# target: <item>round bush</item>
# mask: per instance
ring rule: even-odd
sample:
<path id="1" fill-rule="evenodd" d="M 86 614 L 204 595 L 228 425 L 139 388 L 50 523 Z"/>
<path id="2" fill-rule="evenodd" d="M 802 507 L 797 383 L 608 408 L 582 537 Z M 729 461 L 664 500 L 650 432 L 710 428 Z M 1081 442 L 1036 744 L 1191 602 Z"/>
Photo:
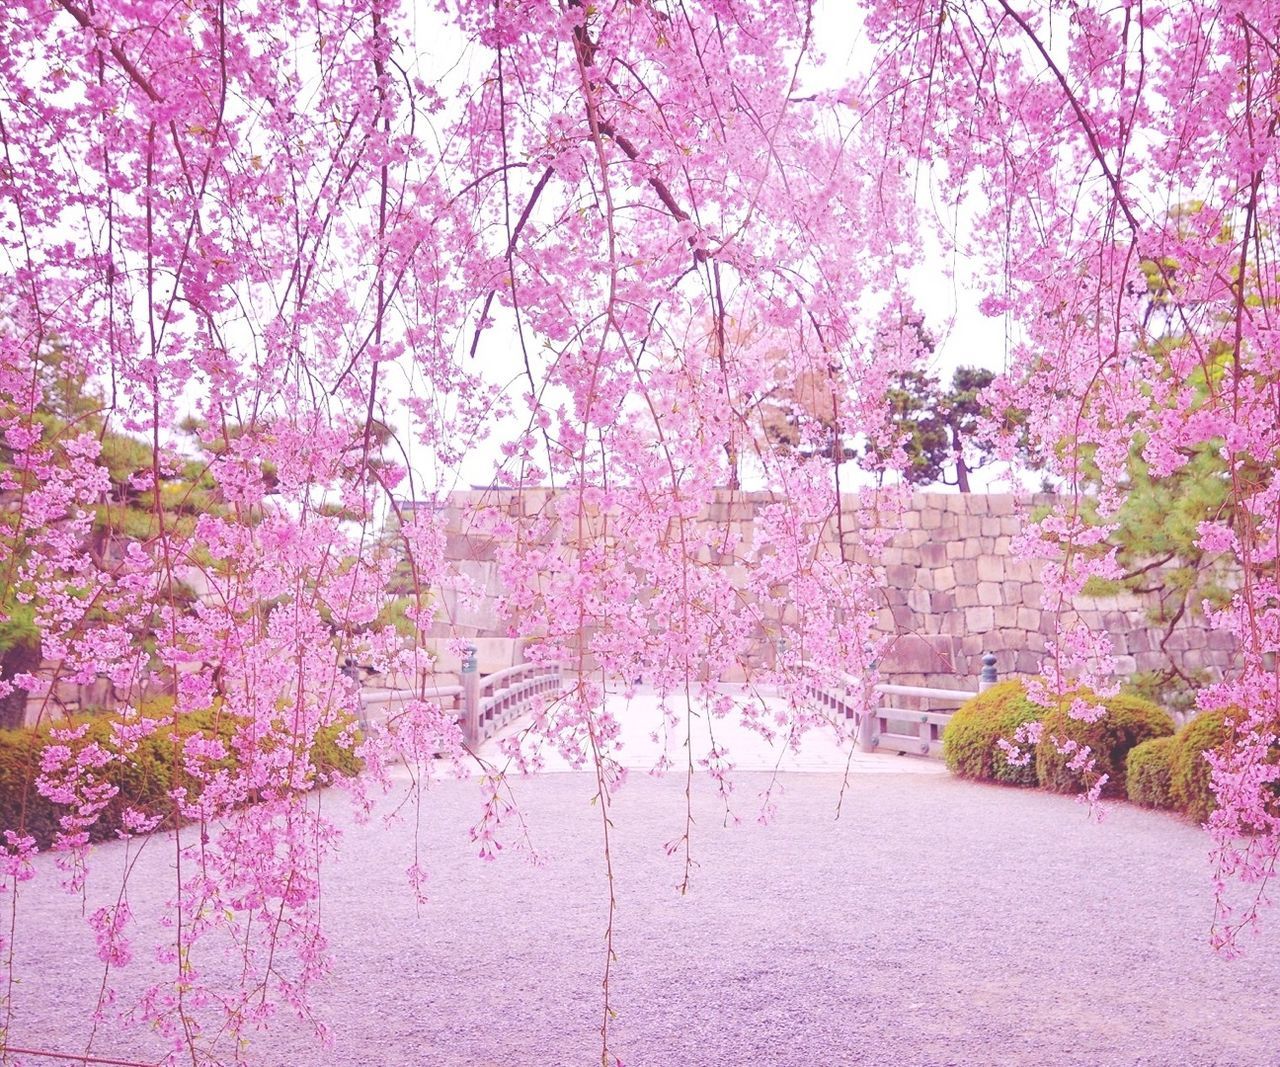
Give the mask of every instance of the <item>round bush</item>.
<path id="1" fill-rule="evenodd" d="M 1179 732 L 1170 762 L 1170 793 L 1174 805 L 1196 823 L 1203 823 L 1217 805 L 1212 787 L 1210 766 L 1204 757 L 1205 752 L 1221 748 L 1231 735 L 1224 712 L 1219 710 L 1204 713 L 1196 717 Z"/>
<path id="2" fill-rule="evenodd" d="M 1138 697 L 1123 694 L 1101 701 L 1107 713 L 1096 722 L 1088 723 L 1069 715 L 1070 697 L 1044 715 L 1044 730 L 1036 755 L 1036 774 L 1040 785 L 1055 792 L 1072 793 L 1089 788 L 1099 775 L 1106 774 L 1108 778 L 1102 789 L 1102 796 L 1124 797 L 1126 788 L 1126 763 L 1129 753 L 1135 746 L 1151 739 L 1171 736 L 1174 732 L 1174 723 L 1170 716 L 1156 705 Z M 1064 738 L 1090 748 L 1094 763 L 1088 776 L 1070 768 L 1073 755 L 1060 752 L 1053 738 Z M 1090 693 L 1081 692 L 1075 695 L 1094 700 Z"/>
<path id="3" fill-rule="evenodd" d="M 93 742 L 114 751 L 112 727 L 117 718 L 114 714 L 82 717 L 34 728 L 0 731 L 0 830 L 26 831 L 35 839 L 38 848 L 48 848 L 61 828 L 60 818 L 68 809 L 40 794 L 35 784 L 41 768 L 41 754 L 47 745 L 64 743 L 53 739 L 50 730 L 89 723 L 86 735 L 67 746 L 77 752 Z M 183 769 L 175 773 L 174 726 L 165 724 L 141 739 L 127 759 L 111 761 L 102 776 L 117 789 L 87 831 L 91 842 L 113 839 L 125 828 L 124 813 L 129 808 L 149 817 L 160 817 L 159 829 L 174 829 L 173 804 L 168 792 L 176 785 L 185 789 L 189 800 L 195 800 L 203 784 Z M 319 730 L 309 753 L 310 770 L 307 777 L 318 786 L 360 773 L 364 766 L 354 751 L 360 742 L 335 725 Z M 179 744 L 196 733 L 223 741 L 228 756 L 207 765 L 206 771 L 234 770 L 238 759 L 232 741 L 240 720 L 215 708 L 180 716 L 176 732 Z M 172 706 L 172 697 L 148 702 L 142 710 L 147 717 L 164 718 Z"/>
<path id="4" fill-rule="evenodd" d="M 1177 741 L 1176 735 L 1156 738 L 1140 743 L 1129 752 L 1127 760 L 1126 790 L 1129 801 L 1145 807 L 1160 809 L 1172 809 L 1176 807 L 1171 791 L 1171 762 Z"/>
<path id="5" fill-rule="evenodd" d="M 1034 761 L 1030 759 L 1023 765 L 1010 763 L 1005 752 L 997 743 L 1001 738 L 1013 742 L 1017 727 L 1041 719 L 1046 709 L 1028 699 L 1023 685 L 1014 679 L 997 684 L 967 701 L 958 709 L 946 726 L 943 736 L 944 759 L 949 770 L 960 777 L 1026 786 L 1036 785 Z"/>

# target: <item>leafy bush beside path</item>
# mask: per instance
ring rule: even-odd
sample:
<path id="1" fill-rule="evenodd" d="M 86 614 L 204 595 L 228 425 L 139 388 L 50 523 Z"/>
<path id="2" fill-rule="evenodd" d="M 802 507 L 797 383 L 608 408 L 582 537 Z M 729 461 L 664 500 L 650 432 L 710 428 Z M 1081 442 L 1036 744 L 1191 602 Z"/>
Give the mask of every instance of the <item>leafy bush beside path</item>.
<path id="1" fill-rule="evenodd" d="M 181 788 L 188 804 L 199 799 L 205 780 L 223 770 L 234 773 L 242 762 L 234 741 L 242 721 L 215 708 L 180 716 L 175 733 L 173 722 L 162 723 L 137 741 L 131 753 L 121 753 L 116 726 L 125 721 L 120 715 L 83 716 L 42 727 L 0 731 L 0 831 L 30 834 L 40 849 L 49 847 L 62 827 L 64 815 L 76 815 L 84 798 L 59 797 L 56 782 L 42 791 L 37 785 L 43 771 L 70 758 L 98 755 L 103 765 L 93 776 L 106 786 L 102 796 L 110 795 L 85 829 L 91 842 L 112 839 L 145 824 L 155 829 L 174 829 L 177 814 L 171 791 Z M 355 751 L 360 740 L 353 730 L 332 726 L 321 729 L 309 753 L 308 782 L 318 785 L 358 774 L 363 766 Z M 181 755 L 194 741 L 208 753 L 200 757 L 198 776 L 182 765 Z M 171 715 L 172 700 L 152 702 L 142 712 L 151 719 Z M 85 729 L 75 740 L 61 740 L 64 730 Z"/>

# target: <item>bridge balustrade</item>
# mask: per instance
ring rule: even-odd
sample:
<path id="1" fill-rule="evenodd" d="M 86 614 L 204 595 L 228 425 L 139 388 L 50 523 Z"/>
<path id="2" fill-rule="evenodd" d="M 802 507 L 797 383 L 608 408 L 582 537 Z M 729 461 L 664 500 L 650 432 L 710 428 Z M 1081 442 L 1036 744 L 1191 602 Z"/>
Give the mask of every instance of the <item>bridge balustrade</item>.
<path id="1" fill-rule="evenodd" d="M 496 672 L 483 679 L 477 687 L 474 708 L 474 735 L 468 739 L 473 744 L 493 736 L 513 720 L 524 714 L 550 694 L 558 694 L 564 688 L 560 664 L 522 663 Z"/>
<path id="2" fill-rule="evenodd" d="M 806 697 L 844 721 L 853 720 L 858 747 L 863 752 L 907 753 L 940 759 L 944 729 L 957 708 L 965 701 L 996 682 L 995 656 L 987 653 L 978 687 L 972 690 L 939 688 L 878 683 L 872 687 L 877 700 L 871 708 L 866 708 L 860 679 L 806 663 L 799 665 L 806 675 L 803 690 Z M 407 690 L 365 690 L 362 694 L 361 727 L 367 728 L 372 712 L 382 711 L 378 718 L 389 718 L 408 700 L 418 697 L 438 701 L 443 709 L 455 711 L 468 744 L 474 746 L 493 736 L 517 718 L 564 690 L 561 664 L 521 663 L 480 678 L 474 648 L 470 646 L 463 661 L 460 685 L 430 687 L 420 693 Z"/>
<path id="3" fill-rule="evenodd" d="M 359 726 L 365 732 L 373 721 L 383 722 L 394 718 L 410 700 L 421 699 L 438 703 L 442 709 L 461 714 L 464 689 L 461 685 L 431 686 L 421 690 L 378 688 L 362 688 Z"/>
<path id="4" fill-rule="evenodd" d="M 808 698 L 846 721 L 853 720 L 859 751 L 908 754 L 942 758 L 943 733 L 955 710 L 971 697 L 995 684 L 998 679 L 995 656 L 989 653 L 983 656 L 983 667 L 977 689 L 966 690 L 878 683 L 872 687 L 877 699 L 871 709 L 865 706 L 862 680 L 840 672 L 833 672 L 805 662 L 800 665 L 807 675 L 803 691 Z"/>
<path id="5" fill-rule="evenodd" d="M 475 647 L 468 645 L 462 663 L 461 684 L 429 687 L 422 690 L 364 689 L 361 693 L 360 727 L 367 730 L 370 721 L 390 719 L 411 699 L 422 699 L 438 702 L 442 709 L 455 712 L 467 744 L 474 746 L 493 736 L 512 721 L 545 701 L 546 696 L 559 694 L 564 686 L 560 664 L 523 663 L 497 671 L 481 679 Z"/>

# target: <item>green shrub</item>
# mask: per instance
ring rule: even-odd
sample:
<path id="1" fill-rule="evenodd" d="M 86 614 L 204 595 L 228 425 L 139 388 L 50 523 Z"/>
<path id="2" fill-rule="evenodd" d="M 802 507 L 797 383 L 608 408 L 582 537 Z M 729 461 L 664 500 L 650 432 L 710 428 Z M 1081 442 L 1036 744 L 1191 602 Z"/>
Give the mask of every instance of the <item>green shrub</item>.
<path id="1" fill-rule="evenodd" d="M 1165 736 L 1152 739 L 1138 744 L 1129 752 L 1127 760 L 1126 785 L 1127 796 L 1130 801 L 1145 807 L 1161 809 L 1171 809 L 1176 807 L 1171 791 L 1171 762 L 1177 741 L 1177 736 Z"/>
<path id="2" fill-rule="evenodd" d="M 43 848 L 58 829 L 58 818 L 61 810 L 36 792 L 34 782 L 40 771 L 40 753 L 47 740 L 47 732 L 29 729 L 0 731 L 0 844 L 6 844 L 2 831 L 26 829 Z"/>
<path id="3" fill-rule="evenodd" d="M 1036 771 L 1031 759 L 1024 765 L 1012 764 L 997 743 L 1002 738 L 1012 742 L 1018 727 L 1041 718 L 1046 709 L 1030 701 L 1020 681 L 1009 680 L 997 684 L 967 701 L 959 708 L 947 724 L 943 736 L 944 758 L 949 771 L 961 777 L 1020 785 L 1036 785 Z"/>
<path id="4" fill-rule="evenodd" d="M 1101 773 L 1109 776 L 1101 791 L 1103 796 L 1124 797 L 1126 789 L 1126 763 L 1129 753 L 1135 746 L 1151 739 L 1171 736 L 1174 732 L 1174 723 L 1170 716 L 1156 705 L 1138 697 L 1124 694 L 1101 701 L 1107 713 L 1096 722 L 1088 723 L 1069 715 L 1068 710 L 1074 695 L 1094 699 L 1086 690 L 1068 697 L 1044 716 L 1044 730 L 1036 755 L 1036 775 L 1040 785 L 1055 792 L 1078 792 L 1088 788 Z M 1069 768 L 1074 755 L 1060 752 L 1053 738 L 1064 738 L 1089 747 L 1094 761 L 1088 777 Z"/>
<path id="5" fill-rule="evenodd" d="M 160 817 L 159 829 L 174 828 L 173 802 L 168 793 L 176 786 L 186 790 L 188 801 L 197 800 L 202 783 L 184 769 L 175 779 L 174 756 L 186 739 L 196 734 L 223 741 L 228 755 L 205 766 L 208 773 L 235 769 L 238 759 L 231 743 L 238 725 L 238 719 L 215 708 L 181 716 L 177 725 L 175 745 L 173 724 L 161 725 L 141 740 L 126 760 L 113 760 L 105 769 L 102 776 L 117 789 L 88 831 L 91 842 L 115 838 L 124 827 L 123 815 L 130 808 L 150 818 Z M 0 830 L 25 830 L 45 849 L 61 828 L 60 818 L 68 809 L 40 794 L 35 784 L 40 772 L 42 751 L 51 744 L 66 744 L 76 753 L 95 742 L 114 752 L 112 727 L 118 716 L 80 717 L 34 729 L 0 731 Z M 319 730 L 310 753 L 311 779 L 319 785 L 360 773 L 363 764 L 355 754 L 358 739 L 343 743 L 343 727 L 335 725 Z M 75 742 L 62 742 L 51 736 L 51 729 L 80 726 L 89 723 L 85 736 Z M 171 698 L 150 702 L 141 710 L 148 717 L 163 717 L 173 707 Z"/>
<path id="6" fill-rule="evenodd" d="M 1224 712 L 1220 710 L 1201 714 L 1186 725 L 1178 734 L 1170 764 L 1170 792 L 1175 807 L 1197 823 L 1203 823 L 1216 806 L 1211 780 L 1211 769 L 1204 757 L 1205 752 L 1220 748 L 1226 743 L 1231 735 Z"/>
<path id="7" fill-rule="evenodd" d="M 325 785 L 338 778 L 355 777 L 364 770 L 364 761 L 357 755 L 356 750 L 363 739 L 358 730 L 348 733 L 345 726 L 332 725 L 317 731 L 310 758 L 318 781 Z"/>

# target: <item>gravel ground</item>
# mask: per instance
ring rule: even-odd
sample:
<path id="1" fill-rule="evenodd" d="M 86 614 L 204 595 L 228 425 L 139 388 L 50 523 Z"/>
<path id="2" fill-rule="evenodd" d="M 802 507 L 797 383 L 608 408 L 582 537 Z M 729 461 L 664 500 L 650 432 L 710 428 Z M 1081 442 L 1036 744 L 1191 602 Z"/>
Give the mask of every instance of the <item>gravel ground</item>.
<path id="1" fill-rule="evenodd" d="M 612 807 L 614 867 L 618 885 L 611 1046 L 627 1065 L 813 1064 L 1280 1064 L 1280 931 L 1270 928 L 1240 961 L 1216 959 L 1204 942 L 1212 912 L 1205 834 L 1173 818 L 1121 805 L 1099 826 L 1070 798 L 977 785 L 941 776 L 881 773 L 850 778 L 840 819 L 833 818 L 841 778 L 820 773 L 784 775 L 779 813 L 767 826 L 754 821 L 767 774 L 740 774 L 733 805 L 743 822 L 728 828 L 709 781 L 694 782 L 695 867 L 689 894 L 677 894 L 683 864 L 662 846 L 683 831 L 684 781 L 633 776 Z M 477 811 L 477 784 L 450 781 L 433 786 L 427 830 L 432 875 L 430 903 L 416 910 L 404 882 L 410 838 L 406 827 L 350 826 L 341 857 L 326 870 L 325 905 L 337 969 L 314 999 L 335 1040 L 323 1048 L 303 1025 L 282 1019 L 250 1048 L 253 1064 L 572 1065 L 598 1063 L 607 896 L 591 777 L 567 772 L 517 781 L 517 795 L 547 862 L 539 867 L 510 849 L 495 863 L 480 864 L 465 834 Z M 100 971 L 82 969 L 91 948 L 75 900 L 36 887 L 26 888 L 20 908 L 19 975 L 12 1045 L 81 1049 Z M 131 901 L 142 915 L 172 884 L 163 849 L 154 849 L 133 876 Z M 94 1052 L 134 1059 L 155 1058 L 159 1047 L 145 1031 L 125 1030 L 99 1036 Z M 90 906 L 118 885 L 118 873 L 90 884 Z M 120 847 L 99 850 L 100 869 L 118 871 Z"/>

